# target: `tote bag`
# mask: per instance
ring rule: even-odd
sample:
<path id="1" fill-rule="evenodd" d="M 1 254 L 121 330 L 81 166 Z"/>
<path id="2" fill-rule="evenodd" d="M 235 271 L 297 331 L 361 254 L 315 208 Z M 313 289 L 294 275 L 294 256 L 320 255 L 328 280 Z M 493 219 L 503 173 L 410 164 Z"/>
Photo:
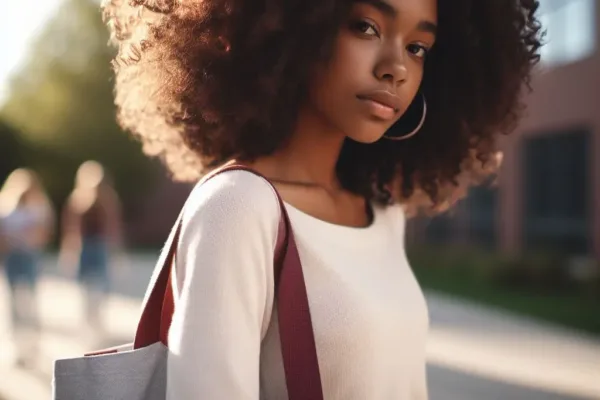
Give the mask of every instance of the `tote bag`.
<path id="1" fill-rule="evenodd" d="M 133 343 L 88 354 L 83 357 L 55 361 L 53 383 L 53 400 L 165 400 L 168 350 L 168 333 L 174 311 L 174 304 L 171 277 L 181 226 L 181 214 L 170 234 L 156 266 L 144 304 Z M 274 257 L 277 307 L 282 354 L 289 400 L 322 400 L 323 396 L 316 350 L 303 272 L 289 218 L 281 197 L 277 194 L 281 214 L 276 248 Z M 245 170 L 260 176 L 257 172 L 241 165 L 227 165 L 204 177 L 202 183 L 219 174 L 234 170 Z"/>

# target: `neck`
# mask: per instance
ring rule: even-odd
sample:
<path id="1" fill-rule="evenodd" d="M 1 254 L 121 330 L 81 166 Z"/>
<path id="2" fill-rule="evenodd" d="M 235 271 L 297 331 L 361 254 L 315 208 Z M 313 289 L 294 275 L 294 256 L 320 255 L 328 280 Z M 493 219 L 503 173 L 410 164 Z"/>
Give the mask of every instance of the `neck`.
<path id="1" fill-rule="evenodd" d="M 345 138 L 344 134 L 323 122 L 323 118 L 313 112 L 304 110 L 300 114 L 293 133 L 286 146 L 277 152 L 274 157 L 277 161 L 277 171 L 273 177 L 279 179 L 317 184 L 325 188 L 338 189 L 340 185 L 336 173 L 336 166 Z"/>

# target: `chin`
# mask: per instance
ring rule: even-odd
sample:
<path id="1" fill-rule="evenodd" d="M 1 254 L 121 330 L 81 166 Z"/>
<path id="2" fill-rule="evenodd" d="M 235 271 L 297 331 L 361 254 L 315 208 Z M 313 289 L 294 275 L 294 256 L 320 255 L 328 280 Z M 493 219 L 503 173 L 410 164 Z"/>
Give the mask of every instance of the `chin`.
<path id="1" fill-rule="evenodd" d="M 370 144 L 374 143 L 378 141 L 382 138 L 383 134 L 383 132 L 378 134 L 371 133 L 367 133 L 355 134 L 347 135 L 348 138 L 356 142 L 364 144 Z"/>
<path id="2" fill-rule="evenodd" d="M 366 144 L 371 144 L 376 142 L 380 140 L 383 136 L 387 130 L 387 126 L 383 128 L 379 123 L 377 126 L 373 126 L 373 124 L 369 124 L 365 129 L 354 129 L 348 132 L 347 137 L 356 142 Z"/>
<path id="3" fill-rule="evenodd" d="M 346 136 L 353 141 L 364 144 L 371 144 L 380 140 L 388 129 L 393 125 L 393 123 L 376 120 L 367 120 L 369 121 L 360 120 L 357 121 L 346 130 Z"/>

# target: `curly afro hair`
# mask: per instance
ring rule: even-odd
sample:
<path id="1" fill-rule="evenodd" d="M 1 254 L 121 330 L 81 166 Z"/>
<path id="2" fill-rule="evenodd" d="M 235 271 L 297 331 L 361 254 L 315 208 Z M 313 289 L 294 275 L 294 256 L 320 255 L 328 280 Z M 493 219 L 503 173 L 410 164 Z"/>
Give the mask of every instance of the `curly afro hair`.
<path id="1" fill-rule="evenodd" d="M 194 180 L 210 169 L 232 158 L 251 160 L 274 153 L 289 136 L 310 79 L 309 72 L 315 64 L 327 59 L 340 25 L 352 6 L 353 0 L 254 0 L 105 0 L 103 11 L 119 50 L 114 62 L 116 77 L 116 101 L 120 124 L 142 140 L 145 152 L 162 158 L 177 180 Z M 428 117 L 420 133 L 406 142 L 381 141 L 368 145 L 346 140 L 338 163 L 337 174 L 344 187 L 371 200 L 386 202 L 399 198 L 414 209 L 443 210 L 465 194 L 467 186 L 478 183 L 497 170 L 500 161 L 496 151 L 496 136 L 513 131 L 524 109 L 522 101 L 523 88 L 530 89 L 531 70 L 539 60 L 541 26 L 536 16 L 538 0 L 441 0 L 438 5 L 438 39 L 427 60 L 421 89 L 428 102 Z"/>

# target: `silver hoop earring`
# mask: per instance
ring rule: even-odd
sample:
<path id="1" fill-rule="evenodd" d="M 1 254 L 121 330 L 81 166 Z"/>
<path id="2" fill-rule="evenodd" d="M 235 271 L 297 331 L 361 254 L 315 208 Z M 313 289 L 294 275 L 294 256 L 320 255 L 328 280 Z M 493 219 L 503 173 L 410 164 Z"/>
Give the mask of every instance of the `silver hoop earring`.
<path id="1" fill-rule="evenodd" d="M 421 94 L 423 105 L 423 109 L 421 118 L 416 128 L 407 134 L 400 136 L 393 136 L 383 135 L 383 138 L 390 140 L 398 141 L 405 140 L 413 136 L 420 131 L 420 130 L 424 124 L 426 118 L 427 112 L 427 105 L 426 100 L 424 94 Z"/>

